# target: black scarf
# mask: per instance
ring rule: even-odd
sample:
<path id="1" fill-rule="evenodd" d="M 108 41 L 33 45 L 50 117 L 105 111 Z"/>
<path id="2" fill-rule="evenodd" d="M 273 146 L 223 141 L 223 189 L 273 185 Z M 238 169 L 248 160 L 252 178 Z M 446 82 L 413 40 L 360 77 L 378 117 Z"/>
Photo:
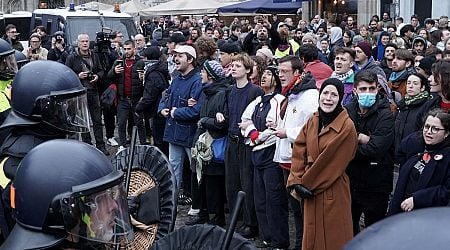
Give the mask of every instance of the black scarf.
<path id="1" fill-rule="evenodd" d="M 433 152 L 450 146 L 450 140 L 448 136 L 444 139 L 444 140 L 438 143 L 433 145 L 429 145 L 425 144 L 425 150 L 428 152 Z"/>
<path id="2" fill-rule="evenodd" d="M 344 88 L 343 84 L 339 79 L 335 78 L 328 78 L 322 85 L 320 89 L 320 93 L 319 97 L 322 93 L 324 88 L 329 85 L 333 85 L 337 89 L 339 96 L 339 101 L 335 109 L 331 112 L 327 113 L 325 112 L 319 107 L 318 111 L 319 111 L 319 123 L 321 127 L 320 127 L 319 131 L 334 121 L 337 116 L 343 111 L 343 108 L 341 104 L 343 99 L 344 92 Z"/>

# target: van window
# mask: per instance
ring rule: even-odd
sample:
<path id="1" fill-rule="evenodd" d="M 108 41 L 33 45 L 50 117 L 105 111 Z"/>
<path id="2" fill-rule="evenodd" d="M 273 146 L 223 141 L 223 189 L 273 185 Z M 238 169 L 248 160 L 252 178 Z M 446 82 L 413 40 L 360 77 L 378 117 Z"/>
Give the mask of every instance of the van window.
<path id="1" fill-rule="evenodd" d="M 88 34 L 91 41 L 95 41 L 96 33 L 102 31 L 102 27 L 100 19 L 94 17 L 92 18 L 87 17 L 79 18 L 74 18 L 68 17 L 66 22 L 65 33 L 68 44 L 72 45 L 76 45 L 77 36 L 82 33 Z"/>
<path id="2" fill-rule="evenodd" d="M 111 28 L 112 31 L 120 31 L 123 33 L 124 37 L 124 41 L 127 40 L 132 39 L 132 36 L 136 36 L 137 32 L 135 25 L 132 19 L 128 18 L 118 18 L 106 17 L 104 18 L 105 22 L 105 27 Z"/>

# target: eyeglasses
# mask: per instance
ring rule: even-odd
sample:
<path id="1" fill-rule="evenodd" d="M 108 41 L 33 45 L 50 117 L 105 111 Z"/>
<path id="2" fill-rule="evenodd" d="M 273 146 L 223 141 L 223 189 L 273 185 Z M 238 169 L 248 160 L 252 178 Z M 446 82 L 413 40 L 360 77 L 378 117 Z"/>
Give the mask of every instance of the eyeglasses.
<path id="1" fill-rule="evenodd" d="M 41 41 L 38 40 L 34 40 L 36 41 L 31 40 L 30 42 L 33 43 L 37 43 Z"/>
<path id="2" fill-rule="evenodd" d="M 423 131 L 426 132 L 430 131 L 431 128 L 431 133 L 434 134 L 438 133 L 438 132 L 446 129 L 435 127 L 437 126 L 431 126 L 427 124 L 423 126 Z"/>

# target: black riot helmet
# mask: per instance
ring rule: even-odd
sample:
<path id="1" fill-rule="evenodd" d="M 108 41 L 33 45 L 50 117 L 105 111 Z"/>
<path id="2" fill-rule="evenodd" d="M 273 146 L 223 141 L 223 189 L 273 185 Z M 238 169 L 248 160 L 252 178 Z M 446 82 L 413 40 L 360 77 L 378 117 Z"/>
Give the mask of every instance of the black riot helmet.
<path id="1" fill-rule="evenodd" d="M 14 48 L 11 46 L 12 45 L 3 39 L 0 39 L 0 57 L 6 56 L 9 55 L 14 54 Z"/>
<path id="2" fill-rule="evenodd" d="M 21 52 L 17 50 L 14 51 L 14 56 L 17 64 L 17 68 L 19 69 L 29 62 L 30 60 Z"/>
<path id="3" fill-rule="evenodd" d="M 14 77 L 18 70 L 18 66 L 16 62 L 15 53 L 15 49 L 6 41 L 2 39 L 0 39 L 0 75 L 1 79 L 11 79 Z"/>
<path id="4" fill-rule="evenodd" d="M 32 149 L 21 162 L 11 187 L 11 203 L 17 222 L 7 240 L 0 249 L 42 249 L 69 244 L 65 239 L 75 239 L 71 244 L 78 241 L 76 249 L 84 249 L 82 243 L 91 245 L 96 243 L 109 244 L 123 244 L 131 242 L 133 235 L 128 209 L 122 171 L 114 169 L 109 159 L 99 150 L 87 144 L 74 140 L 58 139 L 45 142 Z"/>
<path id="5" fill-rule="evenodd" d="M 81 83 L 77 75 L 68 67 L 58 62 L 37 60 L 29 63 L 21 68 L 15 77 L 12 83 L 12 93 L 11 97 L 12 105 L 12 110 L 1 127 L 18 126 L 23 126 L 41 123 L 45 123 L 59 130 L 67 132 L 89 132 L 89 115 L 87 107 L 87 103 L 86 90 Z"/>

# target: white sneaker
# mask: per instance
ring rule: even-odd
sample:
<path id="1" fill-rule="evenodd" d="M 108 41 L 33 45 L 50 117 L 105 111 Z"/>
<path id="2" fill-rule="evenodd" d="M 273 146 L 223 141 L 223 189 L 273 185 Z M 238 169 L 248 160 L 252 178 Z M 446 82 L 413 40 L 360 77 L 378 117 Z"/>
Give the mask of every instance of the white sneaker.
<path id="1" fill-rule="evenodd" d="M 119 146 L 117 153 L 118 152 L 119 152 L 126 149 L 124 146 Z"/>
<path id="2" fill-rule="evenodd" d="M 190 211 L 189 209 L 188 214 L 189 215 L 194 216 L 198 214 L 199 214 L 200 210 L 201 209 L 193 209 L 191 205 Z"/>
<path id="3" fill-rule="evenodd" d="M 106 144 L 110 146 L 113 146 L 114 147 L 119 145 L 115 138 L 114 137 L 110 137 L 112 138 L 108 138 L 106 141 Z"/>

